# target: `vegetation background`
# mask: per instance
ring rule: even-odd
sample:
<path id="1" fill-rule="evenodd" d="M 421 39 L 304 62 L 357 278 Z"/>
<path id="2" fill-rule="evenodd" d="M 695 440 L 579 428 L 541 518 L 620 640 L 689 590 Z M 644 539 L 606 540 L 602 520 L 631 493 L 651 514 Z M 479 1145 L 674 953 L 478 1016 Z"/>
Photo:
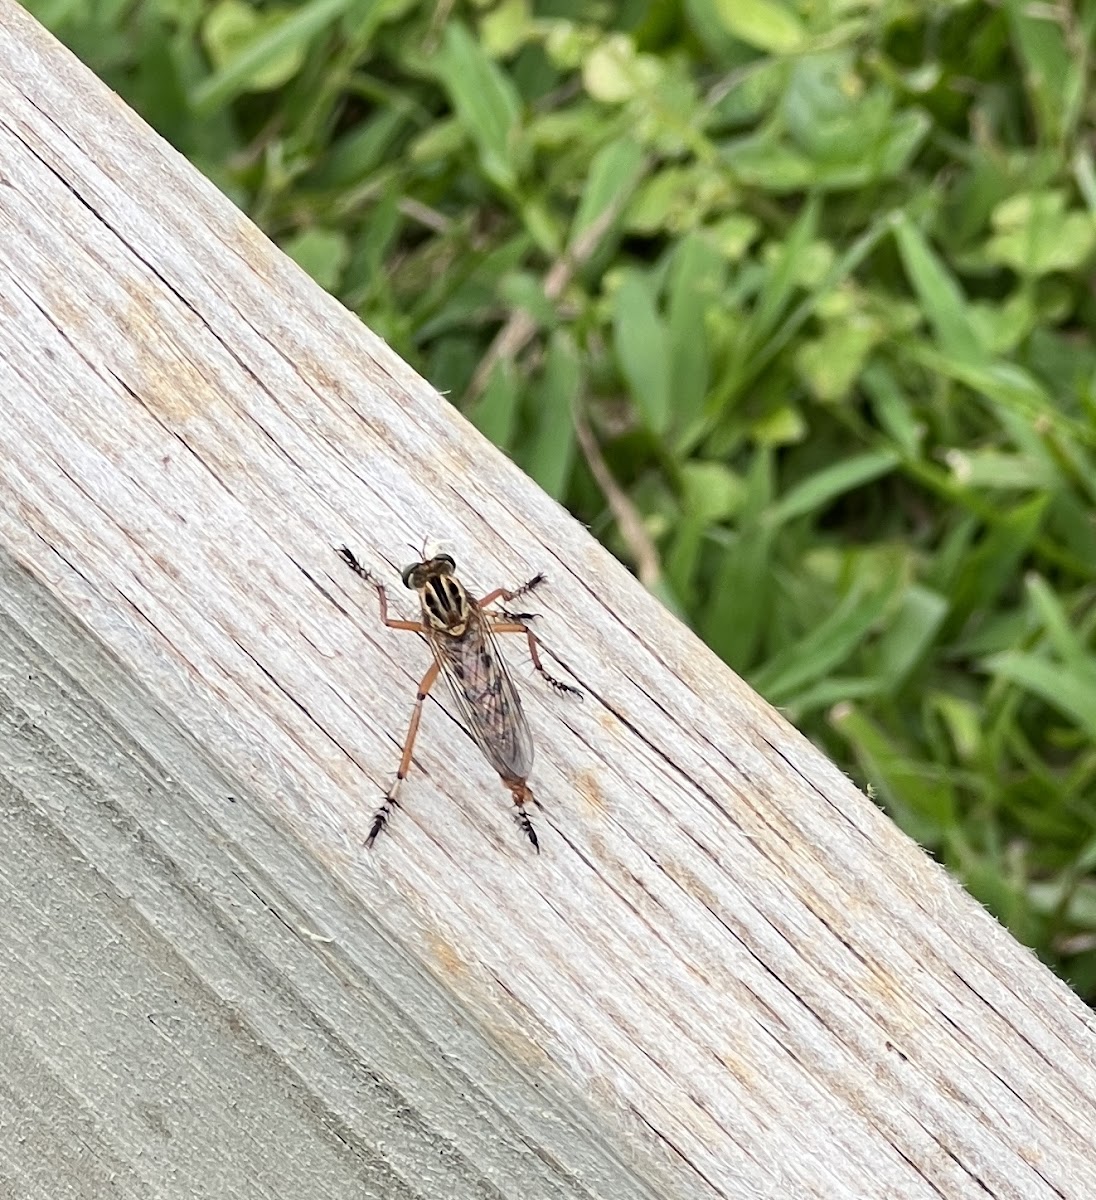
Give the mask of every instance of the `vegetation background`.
<path id="1" fill-rule="evenodd" d="M 1091 1002 L 1096 998 L 1096 301 L 1096 99 L 1091 89 L 1096 0 L 601 0 L 320 0 L 282 4 L 237 0 L 32 0 L 29 9 L 310 272 L 384 338 L 622 558 L 732 666 L 816 740 L 975 895 Z"/>

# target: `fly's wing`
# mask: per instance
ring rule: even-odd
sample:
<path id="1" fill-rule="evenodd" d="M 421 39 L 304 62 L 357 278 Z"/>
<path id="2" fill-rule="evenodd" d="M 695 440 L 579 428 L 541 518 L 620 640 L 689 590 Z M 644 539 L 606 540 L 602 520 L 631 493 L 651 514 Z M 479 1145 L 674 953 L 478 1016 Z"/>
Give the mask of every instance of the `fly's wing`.
<path id="1" fill-rule="evenodd" d="M 463 725 L 494 769 L 505 778 L 527 779 L 533 763 L 533 742 L 515 685 L 485 616 L 476 608 L 462 637 L 454 638 L 435 632 L 428 633 L 428 640 Z"/>

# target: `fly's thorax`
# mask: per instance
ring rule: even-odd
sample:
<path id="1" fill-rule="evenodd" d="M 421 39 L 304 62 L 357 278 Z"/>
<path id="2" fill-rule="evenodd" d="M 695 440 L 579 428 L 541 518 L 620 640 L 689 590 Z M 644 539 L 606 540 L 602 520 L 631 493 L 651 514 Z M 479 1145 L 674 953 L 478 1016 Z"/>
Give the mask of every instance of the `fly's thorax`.
<path id="1" fill-rule="evenodd" d="M 473 603 L 466 589 L 454 575 L 432 577 L 419 591 L 424 622 L 433 628 L 454 637 L 461 637 L 466 631 L 470 622 Z"/>
<path id="2" fill-rule="evenodd" d="M 459 638 L 465 634 L 471 621 L 475 603 L 455 573 L 455 562 L 449 555 L 440 554 L 429 560 L 413 564 L 403 570 L 403 580 L 406 586 L 418 592 L 424 624 L 429 628 L 452 637 Z"/>

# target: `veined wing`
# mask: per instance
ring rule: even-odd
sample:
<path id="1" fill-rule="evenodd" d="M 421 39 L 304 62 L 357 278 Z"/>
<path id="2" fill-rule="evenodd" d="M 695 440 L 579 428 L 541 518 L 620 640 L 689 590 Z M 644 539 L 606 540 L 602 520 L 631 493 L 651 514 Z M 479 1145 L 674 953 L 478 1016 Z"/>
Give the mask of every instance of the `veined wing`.
<path id="1" fill-rule="evenodd" d="M 439 632 L 428 631 L 428 640 L 463 725 L 494 769 L 505 778 L 526 779 L 530 773 L 534 751 L 532 738 L 517 690 L 486 615 L 474 608 L 463 636 L 455 639 Z"/>

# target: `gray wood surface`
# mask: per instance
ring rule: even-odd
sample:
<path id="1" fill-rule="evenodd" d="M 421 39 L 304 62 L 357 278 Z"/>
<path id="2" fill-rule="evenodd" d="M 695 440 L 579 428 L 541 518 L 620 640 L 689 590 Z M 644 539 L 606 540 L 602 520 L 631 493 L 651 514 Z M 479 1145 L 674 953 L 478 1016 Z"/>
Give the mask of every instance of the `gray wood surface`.
<path id="1" fill-rule="evenodd" d="M 378 340 L 313 284 L 10 0 L 0 0 L 0 794 L 0 1196 L 519 1197 L 1087 1197 L 1096 1195 L 1096 1032 L 1091 1014 L 815 751 Z M 380 627 L 374 595 L 332 553 L 344 540 L 387 581 L 400 616 L 415 613 L 397 573 L 426 535 L 443 538 L 482 591 L 546 570 L 538 627 L 556 669 L 586 691 L 583 704 L 549 693 L 510 646 L 537 743 L 539 858 L 521 840 L 499 781 L 442 704 L 429 701 L 402 809 L 371 854 L 361 848 L 376 801 L 391 778 L 427 650 L 417 638 Z"/>

